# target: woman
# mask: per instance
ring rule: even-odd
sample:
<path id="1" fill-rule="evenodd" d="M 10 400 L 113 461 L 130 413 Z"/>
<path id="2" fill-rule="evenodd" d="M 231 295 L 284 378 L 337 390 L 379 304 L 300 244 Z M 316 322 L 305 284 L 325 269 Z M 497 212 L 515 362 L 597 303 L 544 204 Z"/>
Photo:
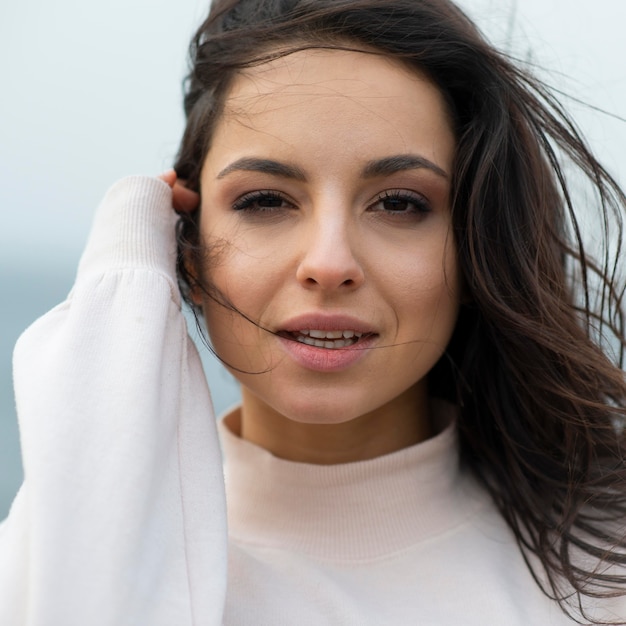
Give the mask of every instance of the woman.
<path id="1" fill-rule="evenodd" d="M 623 347 L 621 293 L 607 231 L 625 209 L 625 196 L 586 148 L 551 95 L 486 44 L 462 13 L 447 0 L 231 1 L 217 2 L 195 38 L 186 97 L 187 125 L 175 169 L 158 180 L 134 178 L 117 183 L 101 206 L 70 298 L 31 327 L 16 347 L 15 381 L 24 453 L 25 482 L 0 533 L 1 621 L 13 624 L 511 624 L 626 623 L 624 415 L 626 382 L 610 351 Z M 242 404 L 219 424 L 225 456 L 226 492 L 208 392 L 181 315 L 175 263 L 183 292 L 206 322 L 214 350 L 242 383 Z M 580 237 L 565 163 L 592 184 L 608 253 L 592 260 Z M 181 213 L 177 253 L 172 205 Z"/>

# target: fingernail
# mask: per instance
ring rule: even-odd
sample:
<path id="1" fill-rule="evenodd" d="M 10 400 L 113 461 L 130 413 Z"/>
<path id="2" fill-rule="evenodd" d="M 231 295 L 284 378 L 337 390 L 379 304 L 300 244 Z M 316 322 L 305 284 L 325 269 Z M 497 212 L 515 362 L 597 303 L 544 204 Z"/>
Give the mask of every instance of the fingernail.
<path id="1" fill-rule="evenodd" d="M 176 176 L 176 171 L 172 168 L 170 168 L 158 176 L 158 178 L 164 180 L 168 180 L 172 178 L 172 176 L 175 180 Z"/>

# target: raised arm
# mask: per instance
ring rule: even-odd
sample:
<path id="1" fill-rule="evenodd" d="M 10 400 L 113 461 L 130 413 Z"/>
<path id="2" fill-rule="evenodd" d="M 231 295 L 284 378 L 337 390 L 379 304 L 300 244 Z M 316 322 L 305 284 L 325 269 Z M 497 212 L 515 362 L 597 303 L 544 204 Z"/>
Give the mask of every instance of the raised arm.
<path id="1" fill-rule="evenodd" d="M 186 332 L 175 275 L 175 214 L 172 208 L 172 180 L 135 177 L 122 180 L 110 190 L 98 210 L 91 235 L 80 265 L 75 285 L 68 299 L 32 325 L 19 340 L 14 354 L 14 379 L 22 447 L 25 479 L 6 521 L 0 527 L 0 624 L 39 626 L 104 625 L 175 626 L 220 624 L 226 581 L 226 525 L 222 467 L 210 397 L 199 358 Z"/>

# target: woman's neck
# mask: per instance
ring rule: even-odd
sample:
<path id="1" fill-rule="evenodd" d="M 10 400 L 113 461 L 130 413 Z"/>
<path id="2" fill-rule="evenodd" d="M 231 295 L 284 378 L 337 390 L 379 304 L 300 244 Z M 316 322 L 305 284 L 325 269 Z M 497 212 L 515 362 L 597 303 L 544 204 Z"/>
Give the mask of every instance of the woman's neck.
<path id="1" fill-rule="evenodd" d="M 244 387 L 242 391 L 241 423 L 237 435 L 267 450 L 277 457 L 287 460 L 312 464 L 329 465 L 372 459 L 410 446 L 429 438 L 432 434 L 429 404 L 425 386 L 418 384 L 383 406 L 349 421 L 329 424 L 305 423 L 292 419 L 278 413 Z"/>

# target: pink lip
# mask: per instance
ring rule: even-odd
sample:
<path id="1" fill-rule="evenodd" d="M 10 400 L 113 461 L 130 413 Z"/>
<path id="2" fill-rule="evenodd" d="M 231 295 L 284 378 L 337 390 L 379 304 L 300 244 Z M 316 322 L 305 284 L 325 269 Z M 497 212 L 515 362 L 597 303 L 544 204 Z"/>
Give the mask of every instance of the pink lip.
<path id="1" fill-rule="evenodd" d="M 278 335 L 282 347 L 297 364 L 306 369 L 321 372 L 338 372 L 349 368 L 366 358 L 369 352 L 368 348 L 372 347 L 378 336 L 370 325 L 352 316 L 344 315 L 307 314 L 293 318 L 285 323 L 281 331 L 293 333 L 299 330 L 353 330 L 364 335 L 354 346 L 336 349 L 321 348 L 301 343 L 293 339 Z"/>
<path id="2" fill-rule="evenodd" d="M 372 326 L 355 317 L 348 315 L 343 315 L 317 313 L 313 314 L 305 314 L 292 318 L 286 322 L 279 330 L 290 332 L 294 332 L 300 330 L 308 330 L 312 329 L 328 331 L 339 330 L 353 330 L 365 334 L 374 334 L 376 331 Z"/>

